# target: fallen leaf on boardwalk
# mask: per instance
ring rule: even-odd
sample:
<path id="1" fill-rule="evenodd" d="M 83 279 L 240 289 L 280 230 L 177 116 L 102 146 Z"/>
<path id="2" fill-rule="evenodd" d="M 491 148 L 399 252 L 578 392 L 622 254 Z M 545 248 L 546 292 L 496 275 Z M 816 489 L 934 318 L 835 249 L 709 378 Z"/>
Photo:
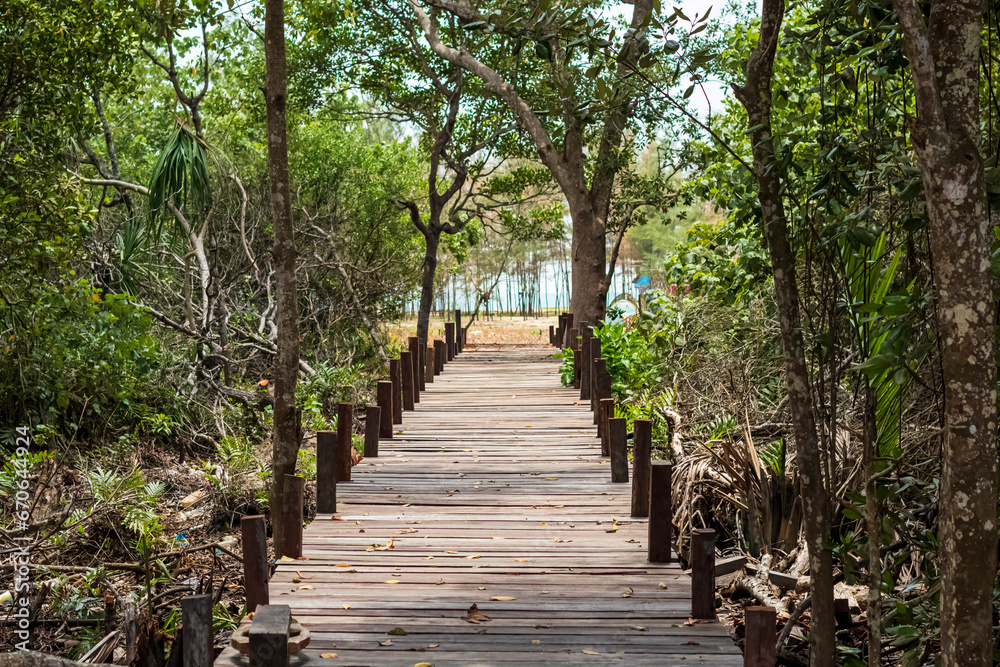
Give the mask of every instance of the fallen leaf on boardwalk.
<path id="1" fill-rule="evenodd" d="M 514 597 L 502 596 L 498 596 L 496 597 L 491 597 L 490 600 L 493 601 L 512 601 L 517 599 Z"/>
<path id="2" fill-rule="evenodd" d="M 407 507 L 409 507 L 412 505 L 409 503 L 407 503 L 403 505 L 401 506 L 405 508 Z"/>
<path id="3" fill-rule="evenodd" d="M 452 554 L 456 554 L 459 552 L 455 551 L 448 551 L 445 553 Z"/>
<path id="4" fill-rule="evenodd" d="M 293 578 L 292 581 L 292 583 L 300 583 L 301 581 L 301 579 L 299 578 Z"/>
<path id="5" fill-rule="evenodd" d="M 282 556 L 279 560 L 281 562 L 294 562 L 295 559 L 286 556 Z"/>
<path id="6" fill-rule="evenodd" d="M 471 555 L 463 557 L 465 559 L 477 559 L 481 557 L 478 555 Z"/>
<path id="7" fill-rule="evenodd" d="M 535 645 L 539 645 L 542 643 L 541 640 L 537 640 L 531 640 L 531 644 Z"/>
<path id="8" fill-rule="evenodd" d="M 542 522 L 538 525 L 543 526 L 547 526 L 548 524 L 544 522 Z"/>
<path id="9" fill-rule="evenodd" d="M 682 644 L 682 645 L 687 646 L 698 646 L 701 644 L 693 641 L 689 641 Z"/>
<path id="10" fill-rule="evenodd" d="M 409 521 L 406 523 L 411 524 L 421 524 L 422 522 L 422 520 L 415 520 L 413 521 Z"/>
<path id="11" fill-rule="evenodd" d="M 623 592 L 622 597 L 627 598 L 631 597 L 633 593 L 634 592 L 632 587 L 628 587 L 624 593 Z"/>
<path id="12" fill-rule="evenodd" d="M 346 610 L 351 608 L 351 605 L 346 603 L 342 605 L 343 609 L 345 609 Z"/>
<path id="13" fill-rule="evenodd" d="M 335 567 L 351 567 L 350 564 L 344 563 L 339 563 L 341 564 L 336 564 Z"/>
<path id="14" fill-rule="evenodd" d="M 535 624 L 537 625 L 533 625 L 534 629 L 547 629 L 551 627 L 550 625 L 542 624 Z"/>
<path id="15" fill-rule="evenodd" d="M 559 543 L 563 542 L 564 541 L 559 538 L 554 538 L 554 542 Z"/>
<path id="16" fill-rule="evenodd" d="M 533 559 L 527 558 L 514 558 L 515 562 L 533 562 Z"/>
<path id="17" fill-rule="evenodd" d="M 547 590 L 543 590 L 542 589 L 541 594 L 547 594 L 550 592 Z"/>
<path id="18" fill-rule="evenodd" d="M 685 626 L 692 626 L 697 624 L 713 622 L 714 619 L 695 619 L 689 617 L 684 623 Z"/>
<path id="19" fill-rule="evenodd" d="M 389 584 L 397 584 L 401 582 L 398 580 L 387 580 L 382 583 Z"/>
<path id="20" fill-rule="evenodd" d="M 473 603 L 470 607 L 466 615 L 462 617 L 462 619 L 473 624 L 477 624 L 491 620 L 488 616 L 479 612 L 477 604 Z"/>
<path id="21" fill-rule="evenodd" d="M 338 521 L 348 521 L 345 518 L 335 515 L 331 517 L 331 520 Z"/>
<path id="22" fill-rule="evenodd" d="M 430 644 L 426 647 L 429 648 L 435 648 L 439 647 L 439 644 Z"/>
<path id="23" fill-rule="evenodd" d="M 312 576 L 308 576 L 302 575 L 300 570 L 296 570 L 296 573 L 300 578 L 305 579 L 310 579 L 314 577 Z"/>
<path id="24" fill-rule="evenodd" d="M 485 586 L 482 586 L 478 587 L 478 590 L 486 590 L 486 588 Z"/>
<path id="25" fill-rule="evenodd" d="M 566 506 L 564 505 L 555 505 L 552 507 L 557 508 L 563 508 Z"/>
<path id="26" fill-rule="evenodd" d="M 335 659 L 339 656 L 338 655 L 337 653 L 324 653 L 319 657 L 323 658 L 328 659 Z"/>
<path id="27" fill-rule="evenodd" d="M 443 579 L 439 579 L 436 583 L 435 581 L 435 585 L 442 585 L 446 583 Z"/>
<path id="28" fill-rule="evenodd" d="M 398 535 L 399 534 L 407 534 L 416 533 L 417 529 L 411 527 L 405 530 L 396 531 Z"/>
<path id="29" fill-rule="evenodd" d="M 313 586 L 309 585 L 304 585 L 299 587 L 299 590 L 303 590 L 304 589 L 309 590 L 313 590 L 314 588 Z"/>
<path id="30" fill-rule="evenodd" d="M 301 560 L 299 561 L 305 560 L 309 560 L 309 558 L 304 556 L 299 556 L 301 557 L 298 557 L 294 560 Z"/>
<path id="31" fill-rule="evenodd" d="M 586 649 L 582 651 L 582 653 L 590 655 L 600 655 L 600 653 L 595 651 L 587 650 Z"/>
<path id="32" fill-rule="evenodd" d="M 394 642 L 390 639 L 383 642 L 379 642 L 380 647 L 381 646 L 392 646 Z"/>
<path id="33" fill-rule="evenodd" d="M 632 626 L 631 625 L 630 630 L 637 631 L 645 631 L 648 629 L 644 626 Z"/>
<path id="34" fill-rule="evenodd" d="M 667 587 L 667 585 L 665 583 L 661 582 L 658 584 L 658 588 L 661 589 L 666 589 Z"/>
<path id="35" fill-rule="evenodd" d="M 356 525 L 362 525 L 361 521 L 359 520 L 357 520 L 355 521 Z"/>
<path id="36" fill-rule="evenodd" d="M 388 635 L 400 636 L 404 636 L 408 634 L 405 630 L 399 627 L 397 627 L 385 633 Z"/>
<path id="37" fill-rule="evenodd" d="M 425 559 L 427 560 L 434 559 L 434 556 L 431 555 L 424 558 Z"/>
<path id="38" fill-rule="evenodd" d="M 555 481 L 559 479 L 558 477 L 547 477 L 549 478 L 544 478 L 548 481 Z"/>
<path id="39" fill-rule="evenodd" d="M 499 536 L 491 536 L 492 539 L 497 540 L 501 540 L 505 539 L 505 537 Z"/>
<path id="40" fill-rule="evenodd" d="M 422 663 L 417 663 L 413 666 L 415 667 L 433 667 L 432 663 L 426 662 L 420 662 Z"/>

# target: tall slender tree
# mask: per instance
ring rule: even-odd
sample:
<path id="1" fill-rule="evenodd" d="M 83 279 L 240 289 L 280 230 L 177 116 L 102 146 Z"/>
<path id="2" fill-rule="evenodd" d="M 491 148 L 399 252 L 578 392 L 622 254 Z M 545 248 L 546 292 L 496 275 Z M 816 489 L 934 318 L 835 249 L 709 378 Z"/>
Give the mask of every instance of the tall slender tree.
<path id="1" fill-rule="evenodd" d="M 941 666 L 992 664 L 992 593 L 997 561 L 997 373 L 995 356 L 996 308 L 991 282 L 992 225 L 989 221 L 980 133 L 979 74 L 984 4 L 979 0 L 931 0 L 926 16 L 917 0 L 893 0 L 901 24 L 915 92 L 917 115 L 911 126 L 911 139 L 918 155 L 927 206 L 938 310 L 941 361 L 944 383 L 944 423 L 939 535 L 941 579 Z"/>
<path id="2" fill-rule="evenodd" d="M 300 441 L 299 416 L 296 409 L 295 396 L 299 362 L 299 331 L 296 280 L 296 252 L 290 194 L 286 126 L 287 78 L 283 0 L 266 0 L 264 39 L 266 70 L 265 94 L 267 118 L 268 156 L 272 218 L 274 233 L 273 257 L 276 291 L 277 352 L 274 370 L 275 393 L 273 413 L 272 471 L 273 475 L 270 491 L 270 505 L 272 516 L 279 516 L 286 502 L 285 475 L 294 473 Z M 274 550 L 280 557 L 284 552 L 286 537 L 280 520 L 273 523 Z"/>

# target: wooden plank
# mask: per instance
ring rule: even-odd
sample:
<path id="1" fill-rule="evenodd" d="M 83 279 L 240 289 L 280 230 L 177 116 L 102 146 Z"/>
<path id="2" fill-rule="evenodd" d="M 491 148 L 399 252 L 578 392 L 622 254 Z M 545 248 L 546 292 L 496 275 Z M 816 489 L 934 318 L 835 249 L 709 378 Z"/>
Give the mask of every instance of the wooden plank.
<path id="1" fill-rule="evenodd" d="M 212 600 L 210 595 L 191 595 L 182 599 L 181 604 L 182 608 L 183 640 L 182 652 L 184 667 L 208 667 L 213 663 L 214 653 L 213 642 L 214 634 L 212 620 Z"/>

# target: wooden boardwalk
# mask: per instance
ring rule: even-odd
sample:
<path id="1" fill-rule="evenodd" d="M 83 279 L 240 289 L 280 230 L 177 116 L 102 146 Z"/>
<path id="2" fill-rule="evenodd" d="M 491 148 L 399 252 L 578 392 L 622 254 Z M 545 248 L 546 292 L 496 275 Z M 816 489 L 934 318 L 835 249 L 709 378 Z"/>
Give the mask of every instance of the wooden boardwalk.
<path id="1" fill-rule="evenodd" d="M 742 656 L 719 622 L 688 624 L 690 583 L 677 564 L 661 565 L 646 562 L 646 520 L 629 520 L 631 484 L 612 484 L 607 459 L 602 459 L 590 412 L 577 402 L 578 392 L 561 387 L 551 347 L 511 351 L 463 351 L 422 394 L 414 412 L 407 412 L 393 439 L 381 441 L 379 458 L 366 459 L 353 469 L 353 481 L 338 484 L 338 519 L 322 514 L 304 530 L 304 560 L 280 564 L 270 583 L 271 604 L 290 604 L 293 616 L 312 632 L 312 644 L 291 664 L 358 665 L 511 665 L 515 664 L 742 665 Z M 216 665 L 246 665 L 232 649 L 225 650 Z M 470 614 L 472 604 L 489 621 Z"/>

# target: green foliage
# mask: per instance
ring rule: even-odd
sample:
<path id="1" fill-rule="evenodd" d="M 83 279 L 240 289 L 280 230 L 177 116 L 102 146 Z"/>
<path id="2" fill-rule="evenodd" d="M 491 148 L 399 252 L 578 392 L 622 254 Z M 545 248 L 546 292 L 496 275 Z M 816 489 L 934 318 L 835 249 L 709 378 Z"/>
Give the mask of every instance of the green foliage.
<path id="1" fill-rule="evenodd" d="M 162 151 L 153 169 L 149 187 L 149 208 L 151 216 L 155 218 L 170 200 L 180 208 L 189 208 L 199 213 L 210 205 L 212 194 L 209 180 L 207 147 L 203 141 L 182 125 L 179 125 L 171 138 Z"/>

